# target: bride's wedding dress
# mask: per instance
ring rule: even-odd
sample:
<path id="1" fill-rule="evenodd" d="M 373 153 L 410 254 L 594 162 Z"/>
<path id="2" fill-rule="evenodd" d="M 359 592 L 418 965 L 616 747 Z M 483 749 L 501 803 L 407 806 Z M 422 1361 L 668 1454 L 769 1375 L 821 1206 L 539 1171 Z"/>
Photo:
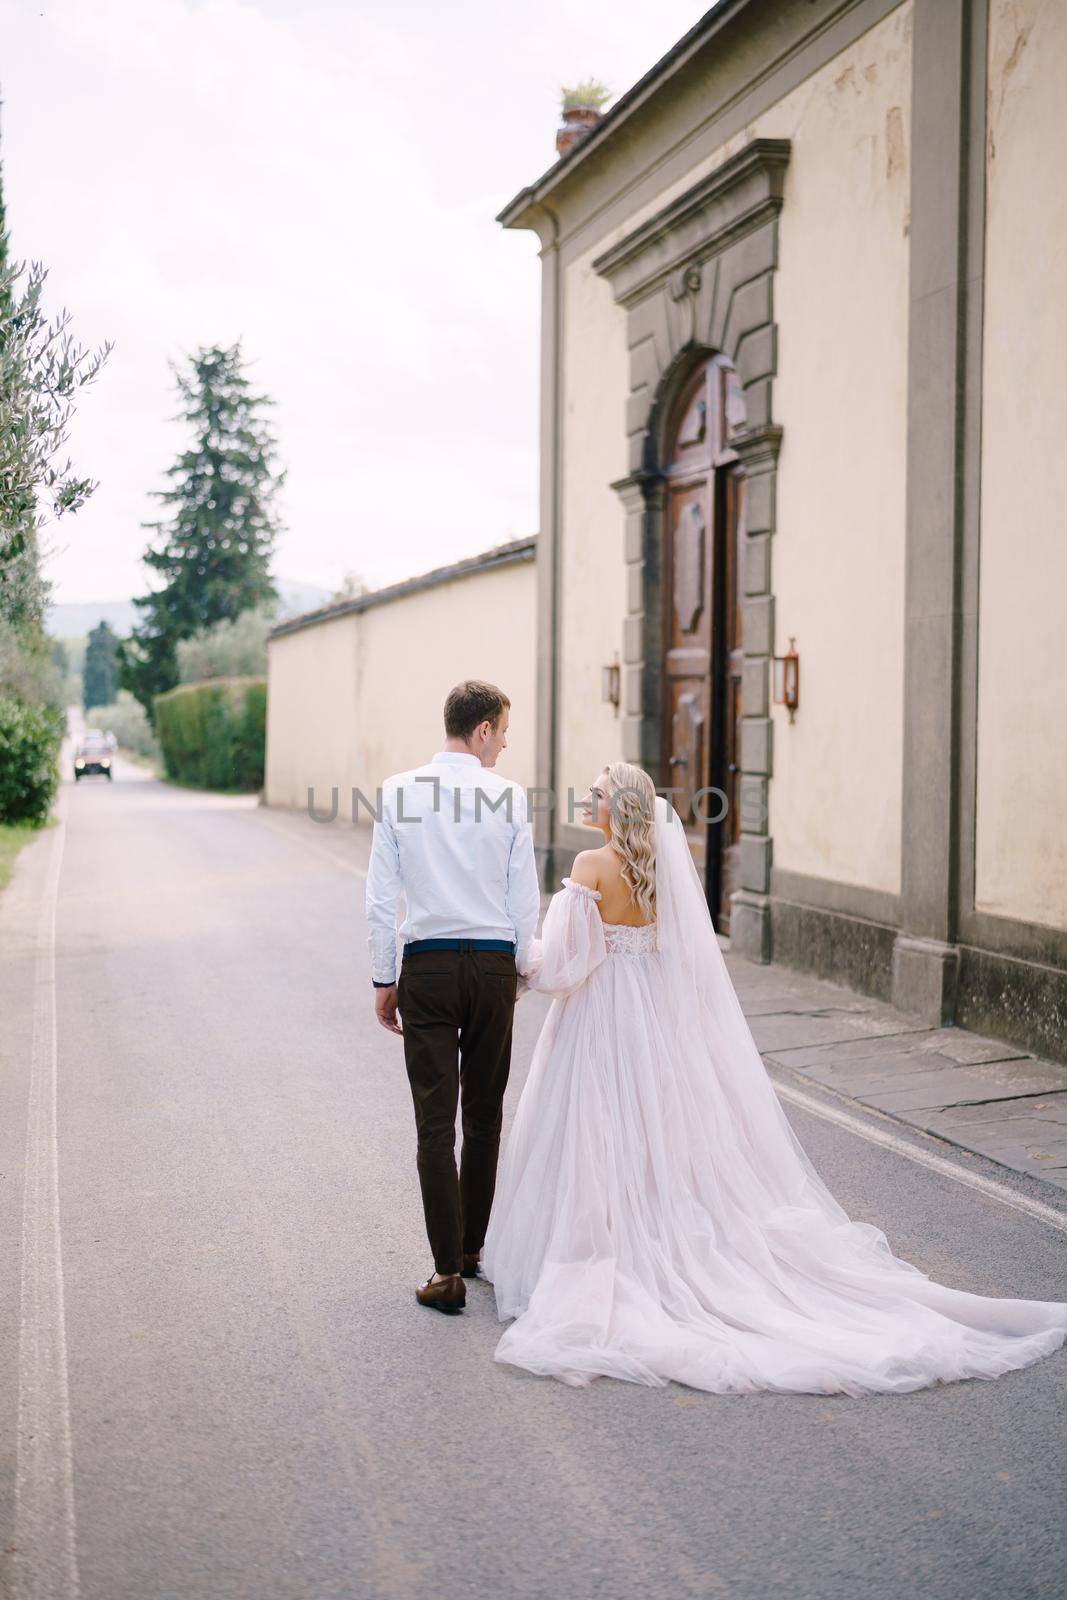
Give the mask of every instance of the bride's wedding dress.
<path id="1" fill-rule="evenodd" d="M 554 995 L 503 1155 L 482 1261 L 501 1319 L 514 1319 L 499 1340 L 495 1359 L 579 1385 L 603 1374 L 650 1385 L 675 1381 L 714 1392 L 901 1393 L 942 1381 L 999 1375 L 1046 1357 L 1067 1339 L 1067 1303 L 982 1296 L 942 1285 L 894 1254 L 880 1228 L 850 1219 L 823 1184 L 786 1119 L 730 981 L 677 813 L 660 797 L 655 804 L 657 921 L 642 929 L 602 922 L 595 891 L 566 879 L 550 903 L 529 976 L 530 987 Z"/>

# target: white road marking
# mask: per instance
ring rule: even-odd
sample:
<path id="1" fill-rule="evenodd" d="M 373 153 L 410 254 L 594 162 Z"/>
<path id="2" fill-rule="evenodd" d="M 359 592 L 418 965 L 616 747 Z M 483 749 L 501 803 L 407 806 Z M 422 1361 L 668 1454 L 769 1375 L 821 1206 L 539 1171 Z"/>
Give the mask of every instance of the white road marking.
<path id="1" fill-rule="evenodd" d="M 23 1218 L 15 1520 L 14 1600 L 75 1600 L 79 1593 L 73 1484 L 71 1423 L 67 1364 L 58 1175 L 57 1124 L 57 1051 L 55 930 L 59 879 L 65 841 L 68 786 L 62 786 L 56 811 L 60 821 L 52 839 L 37 936 Z"/>
<path id="2" fill-rule="evenodd" d="M 1007 1184 L 967 1169 L 937 1152 L 925 1148 L 842 1107 L 829 1105 L 790 1083 L 784 1082 L 772 1075 L 772 1081 L 778 1094 L 812 1114 L 847 1130 L 873 1143 L 890 1150 L 1067 1234 L 1067 1214 L 1013 1189 Z M 935 1138 L 920 1129 L 913 1129 L 919 1137 Z M 870 1111 L 872 1117 L 880 1114 Z"/>

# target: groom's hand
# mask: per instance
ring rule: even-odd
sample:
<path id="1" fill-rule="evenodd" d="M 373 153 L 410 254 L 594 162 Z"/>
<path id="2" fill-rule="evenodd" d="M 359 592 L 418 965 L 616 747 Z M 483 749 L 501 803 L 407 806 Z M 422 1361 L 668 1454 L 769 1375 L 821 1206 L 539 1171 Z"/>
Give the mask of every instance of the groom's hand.
<path id="1" fill-rule="evenodd" d="M 375 987 L 375 1014 L 380 1024 L 390 1032 L 402 1036 L 402 1029 L 399 1023 L 397 1011 L 398 997 L 397 985 L 393 984 L 387 987 Z"/>

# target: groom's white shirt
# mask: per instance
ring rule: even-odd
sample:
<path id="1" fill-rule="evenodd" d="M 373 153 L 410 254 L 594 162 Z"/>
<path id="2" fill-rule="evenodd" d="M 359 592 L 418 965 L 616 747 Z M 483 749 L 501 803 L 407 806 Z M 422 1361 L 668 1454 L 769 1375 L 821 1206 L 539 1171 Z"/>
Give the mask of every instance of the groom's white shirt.
<path id="1" fill-rule="evenodd" d="M 439 750 L 426 765 L 390 777 L 382 786 L 381 815 L 374 824 L 365 900 L 373 980 L 390 983 L 396 976 L 397 910 L 402 890 L 407 912 L 399 931 L 400 942 L 439 937 L 489 938 L 515 941 L 518 972 L 525 972 L 527 950 L 539 917 L 540 891 L 524 792 L 520 786 L 482 766 L 474 753 Z"/>

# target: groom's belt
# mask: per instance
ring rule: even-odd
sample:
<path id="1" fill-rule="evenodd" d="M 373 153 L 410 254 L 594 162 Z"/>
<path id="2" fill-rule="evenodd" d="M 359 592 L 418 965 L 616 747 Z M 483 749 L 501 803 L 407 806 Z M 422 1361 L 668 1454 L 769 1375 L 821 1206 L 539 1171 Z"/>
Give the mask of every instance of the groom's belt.
<path id="1" fill-rule="evenodd" d="M 407 942 L 403 947 L 403 955 L 432 950 L 453 950 L 466 952 L 488 950 L 514 952 L 516 947 L 513 941 L 494 939 L 465 939 L 432 938 Z"/>

